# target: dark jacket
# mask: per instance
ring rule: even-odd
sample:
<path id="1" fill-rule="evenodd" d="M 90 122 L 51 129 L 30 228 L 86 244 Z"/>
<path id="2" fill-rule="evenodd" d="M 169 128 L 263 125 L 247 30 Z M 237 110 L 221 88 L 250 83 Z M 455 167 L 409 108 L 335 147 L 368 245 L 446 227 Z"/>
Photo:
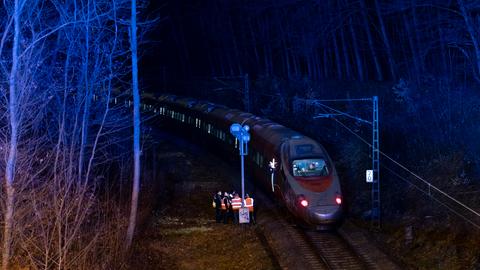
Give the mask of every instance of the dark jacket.
<path id="1" fill-rule="evenodd" d="M 215 194 L 214 199 L 215 204 L 216 206 L 215 208 L 219 209 L 221 208 L 222 196 L 217 194 Z"/>

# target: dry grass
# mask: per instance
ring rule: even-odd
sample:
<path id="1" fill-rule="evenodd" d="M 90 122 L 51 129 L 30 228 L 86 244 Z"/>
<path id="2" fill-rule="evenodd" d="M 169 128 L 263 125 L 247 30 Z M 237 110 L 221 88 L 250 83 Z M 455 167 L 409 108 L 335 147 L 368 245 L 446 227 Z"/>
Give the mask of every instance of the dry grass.
<path id="1" fill-rule="evenodd" d="M 168 206 L 152 214 L 149 222 L 144 231 L 134 244 L 134 251 L 129 269 L 181 269 L 186 270 L 193 269 L 197 270 L 206 269 L 274 269 L 274 267 L 271 260 L 257 236 L 253 226 L 242 226 L 231 224 L 216 223 L 214 219 L 214 210 L 211 206 L 211 200 L 215 191 L 211 184 L 216 181 L 218 189 L 226 190 L 229 174 L 211 170 L 212 165 L 208 159 L 193 159 L 191 166 L 182 172 L 187 174 L 180 177 L 184 184 L 180 184 L 176 187 L 191 187 L 186 190 L 176 190 L 173 198 L 168 200 Z"/>

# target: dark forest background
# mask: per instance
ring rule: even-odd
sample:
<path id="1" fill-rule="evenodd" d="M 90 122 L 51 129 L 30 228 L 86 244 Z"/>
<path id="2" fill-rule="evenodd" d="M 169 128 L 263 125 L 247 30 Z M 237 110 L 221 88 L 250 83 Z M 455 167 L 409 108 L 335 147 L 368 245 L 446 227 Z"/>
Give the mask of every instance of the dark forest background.
<path id="1" fill-rule="evenodd" d="M 413 264 L 425 254 L 434 260 L 451 260 L 451 265 L 458 267 L 456 258 L 468 258 L 466 265 L 480 265 L 474 228 L 479 228 L 480 182 L 480 95 L 480 2 L 470 0 L 435 1 L 419 0 L 358 0 L 354 1 L 312 0 L 138 0 L 137 4 L 139 52 L 140 85 L 145 97 L 167 93 L 203 99 L 248 111 L 286 125 L 322 142 L 334 160 L 341 177 L 345 204 L 350 216 L 368 224 L 370 205 L 370 186 L 365 183 L 365 170 L 371 168 L 371 126 L 346 114 L 370 121 L 373 109 L 370 102 L 311 103 L 305 99 L 379 98 L 381 158 L 382 228 L 391 243 L 407 254 Z M 127 230 L 132 172 L 132 87 L 131 20 L 132 1 L 122 0 L 14 0 L 0 4 L 0 128 L 0 175 L 4 181 L 0 187 L 1 249 L 2 269 L 125 269 L 129 254 L 124 234 Z M 171 163 L 163 161 L 158 144 L 161 139 L 150 106 L 142 105 L 142 180 L 138 222 L 140 230 L 159 200 L 163 203 L 170 187 L 165 183 Z M 446 234 L 419 234 L 414 246 L 427 251 L 423 253 L 402 244 L 403 228 L 412 224 L 419 230 L 441 232 Z M 340 117 L 313 118 L 335 110 L 347 113 Z M 438 246 L 437 252 L 427 253 L 431 246 Z"/>
<path id="2" fill-rule="evenodd" d="M 354 136 L 352 132 L 371 142 L 371 127 L 350 119 L 315 119 L 311 117 L 326 112 L 302 102 L 302 98 L 330 99 L 335 98 L 362 98 L 377 95 L 380 100 L 381 151 L 456 198 L 471 205 L 478 205 L 479 154 L 480 145 L 478 141 L 480 113 L 479 85 L 480 79 L 480 2 L 464 0 L 446 1 L 417 0 L 395 1 L 364 0 L 314 1 L 283 0 L 239 1 L 166 1 L 154 4 L 162 18 L 161 26 L 151 33 L 151 39 L 159 41 L 146 45 L 143 70 L 145 91 L 159 93 L 169 93 L 200 98 L 245 110 L 245 77 L 247 73 L 251 112 L 270 118 L 310 135 L 323 142 L 334 157 L 342 173 L 350 205 L 361 206 L 351 210 L 361 216 L 368 212 L 370 196 L 369 186 L 363 183 L 365 170 L 370 167 L 370 147 Z M 410 215 L 419 216 L 433 214 L 441 205 L 426 203 L 438 199 L 428 191 L 429 186 L 383 157 L 381 170 L 384 213 L 394 219 Z M 370 103 L 346 102 L 334 105 L 337 109 L 370 121 L 372 108 Z"/>

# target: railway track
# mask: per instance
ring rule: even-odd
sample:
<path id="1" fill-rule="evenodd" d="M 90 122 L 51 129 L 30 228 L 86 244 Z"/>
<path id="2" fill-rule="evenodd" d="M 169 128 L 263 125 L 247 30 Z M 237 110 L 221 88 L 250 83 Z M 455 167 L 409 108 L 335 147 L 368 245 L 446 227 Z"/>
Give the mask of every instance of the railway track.
<path id="1" fill-rule="evenodd" d="M 261 233 L 265 235 L 272 250 L 279 264 L 282 269 L 306 269 L 323 270 L 338 269 L 357 270 L 370 268 L 367 265 L 342 236 L 335 232 L 324 232 L 303 228 L 295 224 L 295 222 L 289 222 L 282 211 L 277 208 L 271 200 L 262 194 L 257 193 L 257 196 L 263 203 L 261 212 L 259 212 L 259 222 L 263 228 Z"/>
<path id="2" fill-rule="evenodd" d="M 398 270 L 403 268 L 393 261 L 378 248 L 372 244 L 369 238 L 350 222 L 346 221 L 344 225 L 336 231 L 319 231 L 303 228 L 294 222 L 286 211 L 282 211 L 271 199 L 259 191 L 256 195 L 258 199 L 262 202 L 258 215 L 258 222 L 261 226 L 257 227 L 257 233 L 261 233 L 266 240 L 273 255 L 282 269 L 345 269 L 350 270 L 365 269 Z"/>
<path id="3" fill-rule="evenodd" d="M 367 269 L 367 268 L 362 260 L 350 247 L 342 237 L 335 232 L 329 232 L 307 231 L 309 230 L 303 232 L 307 243 L 311 246 L 321 259 L 327 269 L 341 269 L 356 270 Z"/>

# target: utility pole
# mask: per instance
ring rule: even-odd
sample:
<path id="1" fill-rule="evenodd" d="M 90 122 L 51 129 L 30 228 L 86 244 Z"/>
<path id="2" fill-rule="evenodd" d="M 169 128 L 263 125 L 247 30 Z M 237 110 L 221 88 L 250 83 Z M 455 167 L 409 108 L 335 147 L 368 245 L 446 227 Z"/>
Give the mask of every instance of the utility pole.
<path id="1" fill-rule="evenodd" d="M 366 172 L 366 182 L 372 184 L 371 189 L 371 224 L 374 229 L 380 228 L 380 177 L 379 168 L 380 164 L 379 155 L 380 152 L 379 147 L 379 128 L 378 105 L 378 96 L 373 96 L 372 98 L 350 99 L 313 100 L 305 100 L 306 102 L 322 108 L 326 111 L 331 111 L 328 113 L 319 114 L 313 117 L 314 119 L 319 118 L 334 118 L 341 116 L 353 119 L 360 122 L 368 124 L 372 126 L 372 139 L 371 143 L 372 151 L 371 155 L 372 161 L 372 168 Z M 329 102 L 353 102 L 351 101 L 372 102 L 372 120 L 370 121 L 354 116 L 323 104 Z M 349 129 L 350 132 L 358 136 L 356 133 Z M 345 125 L 344 127 L 348 129 Z"/>
<path id="2" fill-rule="evenodd" d="M 373 112 L 372 121 L 372 168 L 373 172 L 372 193 L 371 192 L 372 200 L 372 227 L 376 229 L 380 228 L 380 186 L 379 163 L 379 130 L 378 107 L 378 97 L 374 96 L 372 99 Z"/>

